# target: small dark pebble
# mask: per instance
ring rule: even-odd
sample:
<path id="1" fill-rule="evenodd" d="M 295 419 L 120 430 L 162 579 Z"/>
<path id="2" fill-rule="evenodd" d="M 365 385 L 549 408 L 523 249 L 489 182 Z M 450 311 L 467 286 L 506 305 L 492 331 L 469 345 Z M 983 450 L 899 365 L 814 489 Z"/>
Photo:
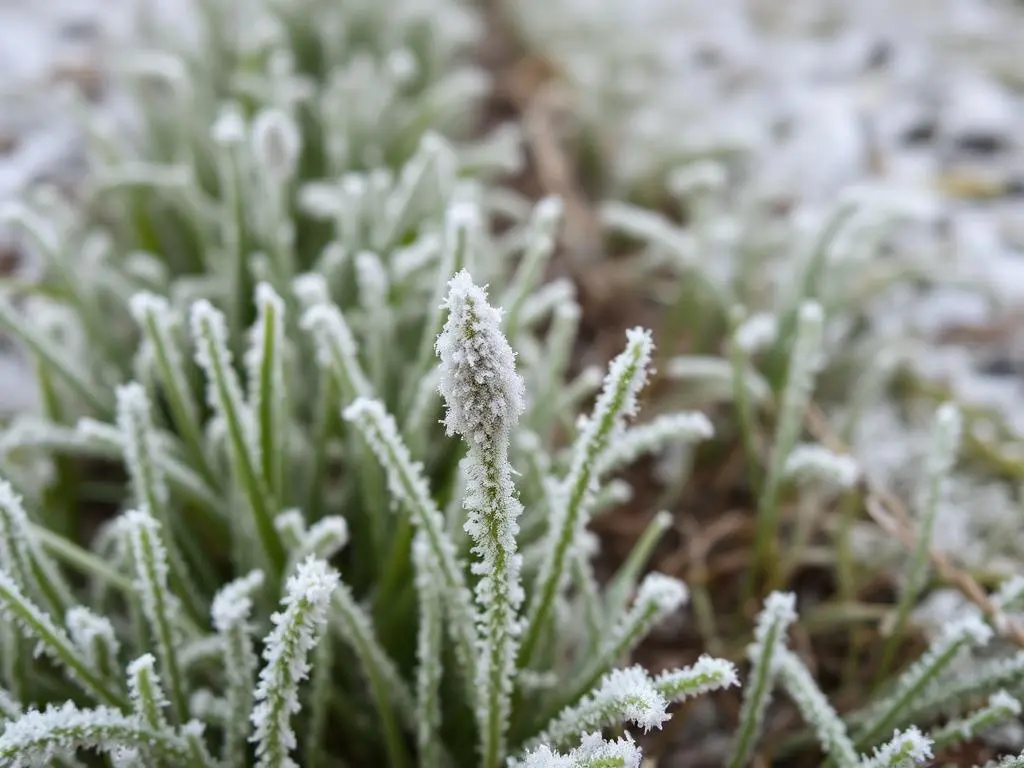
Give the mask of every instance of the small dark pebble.
<path id="1" fill-rule="evenodd" d="M 1018 178 L 1020 177 L 1007 180 L 1003 190 L 1004 196 L 1011 197 L 1019 197 L 1024 196 L 1024 178 Z"/>
<path id="2" fill-rule="evenodd" d="M 98 24 L 95 19 L 87 17 L 74 17 L 66 20 L 60 23 L 58 31 L 61 38 L 68 41 L 87 41 L 92 40 L 97 37 L 99 30 Z"/>
<path id="3" fill-rule="evenodd" d="M 0 243 L 0 276 L 10 276 L 16 272 L 22 262 L 22 255 L 19 249 L 13 243 Z"/>
<path id="4" fill-rule="evenodd" d="M 770 127 L 770 132 L 773 139 L 778 142 L 785 142 L 792 136 L 794 127 L 792 119 L 785 117 L 781 117 L 773 122 Z"/>
<path id="5" fill-rule="evenodd" d="M 925 144 L 933 141 L 937 132 L 937 128 L 934 122 L 930 121 L 921 121 L 909 126 L 904 132 L 901 137 L 902 143 L 912 146 Z"/>
<path id="6" fill-rule="evenodd" d="M 710 44 L 697 47 L 693 53 L 694 61 L 697 66 L 708 68 L 713 68 L 719 66 L 722 62 L 722 54 L 719 48 Z"/>
<path id="7" fill-rule="evenodd" d="M 873 70 L 884 68 L 892 61 L 894 50 L 893 46 L 889 40 L 878 40 L 869 51 L 866 62 L 866 69 Z"/>
<path id="8" fill-rule="evenodd" d="M 981 365 L 979 372 L 990 376 L 1004 377 L 1017 375 L 1021 372 L 1019 366 L 1011 359 L 1004 357 L 997 357 Z"/>
<path id="9" fill-rule="evenodd" d="M 980 155 L 990 155 L 999 153 L 1008 149 L 1008 142 L 1005 137 L 990 133 L 977 132 L 979 133 L 964 133 L 956 138 L 954 144 L 956 149 L 963 152 Z"/>

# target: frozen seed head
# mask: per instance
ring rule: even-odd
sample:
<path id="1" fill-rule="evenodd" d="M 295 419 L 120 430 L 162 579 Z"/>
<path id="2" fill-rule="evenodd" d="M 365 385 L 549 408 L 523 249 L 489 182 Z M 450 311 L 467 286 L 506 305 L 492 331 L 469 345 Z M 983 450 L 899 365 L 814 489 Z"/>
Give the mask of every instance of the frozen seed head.
<path id="1" fill-rule="evenodd" d="M 288 549 L 296 549 L 300 547 L 308 533 L 304 516 L 298 508 L 290 508 L 276 515 L 273 522 L 275 529 L 281 537 Z"/>
<path id="2" fill-rule="evenodd" d="M 549 232 L 554 228 L 563 215 L 564 207 L 563 199 L 559 196 L 555 195 L 551 195 L 540 200 L 536 205 L 534 213 L 538 227 Z"/>
<path id="3" fill-rule="evenodd" d="M 682 581 L 661 573 L 653 572 L 646 575 L 639 587 L 637 595 L 637 603 L 655 605 L 660 615 L 668 615 L 682 606 L 688 599 L 689 595 L 687 587 Z"/>
<path id="4" fill-rule="evenodd" d="M 653 686 L 647 673 L 641 667 L 636 666 L 614 670 L 605 678 L 604 682 L 594 695 L 596 703 L 619 702 L 623 719 L 633 723 L 646 733 L 653 729 L 660 729 L 662 725 L 669 717 L 666 711 L 667 703 Z"/>
<path id="5" fill-rule="evenodd" d="M 97 655 L 101 648 L 112 659 L 116 659 L 119 645 L 113 625 L 106 617 L 100 616 L 81 606 L 75 606 L 66 611 L 65 622 L 68 633 L 76 645 L 83 653 L 92 665 L 98 665 L 105 661 Z"/>
<path id="6" fill-rule="evenodd" d="M 1022 704 L 1018 699 L 1005 690 L 1000 690 L 990 696 L 988 704 L 990 708 L 1003 710 L 1011 716 L 1020 716 L 1022 709 Z"/>
<path id="7" fill-rule="evenodd" d="M 466 200 L 451 202 L 446 211 L 445 218 L 446 228 L 452 237 L 456 232 L 472 230 L 480 226 L 482 222 L 482 216 L 479 205 L 474 202 Z"/>
<path id="8" fill-rule="evenodd" d="M 797 619 L 795 594 L 787 592 L 772 592 L 765 601 L 762 615 L 771 620 L 788 625 Z"/>
<path id="9" fill-rule="evenodd" d="M 215 596 L 211 606 L 211 615 L 214 628 L 217 632 L 226 633 L 232 627 L 247 621 L 253 606 L 252 595 L 261 588 L 265 579 L 263 572 L 255 569 L 245 576 L 234 580 L 222 588 Z"/>
<path id="10" fill-rule="evenodd" d="M 302 604 L 307 605 L 319 624 L 321 619 L 326 619 L 327 609 L 331 595 L 339 582 L 339 575 L 324 561 L 311 556 L 298 565 L 295 574 L 288 579 L 284 604 L 287 608 Z"/>
<path id="11" fill-rule="evenodd" d="M 816 301 L 810 300 L 802 303 L 799 309 L 799 319 L 801 323 L 810 324 L 820 324 L 824 322 L 824 312 L 822 306 Z"/>
<path id="12" fill-rule="evenodd" d="M 297 165 L 302 148 L 301 135 L 297 126 L 291 116 L 279 109 L 268 109 L 260 112 L 253 121 L 251 139 L 253 155 L 275 178 L 282 180 L 292 176 Z"/>
<path id="13" fill-rule="evenodd" d="M 147 321 L 151 316 L 159 319 L 166 318 L 170 311 L 169 304 L 165 297 L 144 291 L 133 294 L 129 300 L 129 311 L 137 323 L 141 324 Z"/>
<path id="14" fill-rule="evenodd" d="M 525 385 L 515 366 L 515 355 L 501 330 L 501 312 L 488 304 L 485 290 L 474 284 L 468 272 L 462 270 L 449 281 L 449 292 L 445 305 L 449 313 L 447 321 L 434 347 L 440 360 L 441 376 L 438 388 L 448 408 L 444 422 L 449 435 L 459 434 L 472 446 L 480 448 L 499 442 L 506 442 L 525 407 Z"/>
<path id="15" fill-rule="evenodd" d="M 739 686 L 740 682 L 735 665 L 726 660 L 703 655 L 693 665 L 680 669 L 665 671 L 654 680 L 656 690 L 670 703 L 684 701 L 714 691 Z"/>
<path id="16" fill-rule="evenodd" d="M 985 647 L 993 636 L 993 629 L 978 616 L 969 616 L 946 625 L 942 634 L 952 643 L 963 641 L 970 643 L 974 647 Z"/>
<path id="17" fill-rule="evenodd" d="M 133 701 L 138 702 L 144 699 L 146 694 L 142 689 L 142 681 L 147 680 L 155 682 L 159 686 L 156 668 L 156 657 L 150 653 L 146 653 L 130 662 L 126 668 Z M 154 691 L 158 696 L 156 703 L 160 706 L 166 706 L 168 702 L 164 697 L 162 691 L 157 686 Z"/>
<path id="18" fill-rule="evenodd" d="M 611 363 L 605 379 L 604 388 L 595 407 L 595 413 L 612 412 L 612 402 L 621 392 L 624 396 L 621 405 L 617 410 L 617 415 L 627 418 L 635 417 L 638 409 L 638 394 L 647 382 L 651 358 L 654 348 L 651 332 L 641 327 L 635 327 L 626 332 L 626 348 Z M 623 382 L 625 387 L 618 387 L 618 382 Z"/>
<path id="19" fill-rule="evenodd" d="M 332 557 L 345 547 L 349 540 L 349 528 L 345 518 L 335 515 L 322 517 L 310 527 L 303 544 L 303 550 L 318 558 L 326 560 Z"/>
<path id="20" fill-rule="evenodd" d="M 269 308 L 280 316 L 285 311 L 284 302 L 271 285 L 265 282 L 259 282 L 255 289 L 255 304 L 260 309 Z"/>
<path id="21" fill-rule="evenodd" d="M 713 161 L 698 161 L 677 168 L 670 172 L 667 182 L 670 191 L 677 195 L 684 196 L 700 191 L 716 191 L 724 187 L 728 180 L 725 168 L 721 163 Z"/>
<path id="22" fill-rule="evenodd" d="M 959 409 L 952 403 L 945 403 L 937 410 L 933 431 L 933 444 L 928 460 L 928 466 L 927 470 L 930 476 L 939 477 L 946 475 L 954 464 L 962 433 L 962 419 Z"/>
<path id="23" fill-rule="evenodd" d="M 909 763 L 916 764 L 921 764 L 932 758 L 931 740 L 924 736 L 916 726 L 912 726 L 903 731 L 894 731 L 892 739 L 887 743 L 876 750 L 872 758 L 861 763 L 866 768 L 901 768 Z"/>
<path id="24" fill-rule="evenodd" d="M 336 185 L 322 182 L 307 182 L 299 188 L 297 201 L 299 209 L 312 217 L 320 219 L 329 219 L 338 215 L 342 208 L 343 202 Z"/>
<path id="25" fill-rule="evenodd" d="M 785 647 L 787 630 L 790 625 L 797 620 L 796 597 L 792 592 L 773 592 L 766 599 L 762 610 L 757 619 L 754 635 L 754 642 L 748 650 L 748 655 L 751 659 L 768 657 L 773 665 L 777 663 L 780 655 L 778 651 Z M 772 640 L 770 647 L 765 644 Z"/>
<path id="26" fill-rule="evenodd" d="M 294 277 L 292 284 L 293 293 L 303 308 L 308 308 L 317 304 L 330 302 L 330 295 L 327 282 L 323 275 L 317 272 L 307 272 Z"/>
<path id="27" fill-rule="evenodd" d="M 800 480 L 824 481 L 839 488 L 848 488 L 855 485 L 860 475 L 858 464 L 852 456 L 838 454 L 821 445 L 813 444 L 804 444 L 794 448 L 786 459 L 785 474 Z"/>
<path id="28" fill-rule="evenodd" d="M 392 78 L 399 84 L 406 84 L 416 77 L 419 72 L 419 66 L 414 54 L 408 48 L 400 48 L 393 51 L 387 56 L 386 63 L 387 69 Z"/>
<path id="29" fill-rule="evenodd" d="M 214 141 L 221 146 L 232 146 L 240 144 L 245 140 L 246 132 L 246 124 L 239 107 L 234 104 L 228 104 L 221 108 L 211 130 L 211 134 Z"/>
<path id="30" fill-rule="evenodd" d="M 567 754 L 561 754 L 544 745 L 530 752 L 520 761 L 511 761 L 509 765 L 513 768 L 573 768 L 579 766 L 614 766 L 618 768 L 639 768 L 642 758 L 642 752 L 629 735 L 614 741 L 605 741 L 600 732 L 583 734 L 580 746 Z"/>
<path id="31" fill-rule="evenodd" d="M 212 368 L 212 355 L 208 348 L 212 346 L 228 348 L 228 332 L 225 316 L 206 299 L 199 299 L 190 306 L 190 326 L 193 336 L 197 341 L 197 357 L 201 365 L 207 369 Z M 211 341 L 205 341 L 208 333 Z"/>
<path id="32" fill-rule="evenodd" d="M 774 315 L 767 313 L 758 313 L 745 320 L 736 330 L 734 336 L 734 343 L 747 354 L 754 354 L 768 347 L 775 342 L 778 334 L 778 324 L 777 319 Z"/>
<path id="33" fill-rule="evenodd" d="M 168 573 L 167 557 L 160 538 L 160 523 L 146 510 L 128 510 L 122 516 L 123 524 L 131 542 L 134 557 L 148 566 L 145 570 L 151 570 L 161 587 L 166 588 Z M 144 595 L 144 599 L 150 599 L 149 595 Z"/>

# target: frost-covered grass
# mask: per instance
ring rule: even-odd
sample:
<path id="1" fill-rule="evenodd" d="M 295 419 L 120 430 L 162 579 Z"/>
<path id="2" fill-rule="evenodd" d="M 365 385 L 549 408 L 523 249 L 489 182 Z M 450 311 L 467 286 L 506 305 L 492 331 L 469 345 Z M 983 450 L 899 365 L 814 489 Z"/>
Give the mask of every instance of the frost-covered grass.
<path id="1" fill-rule="evenodd" d="M 915 606 L 928 589 L 930 541 L 964 429 L 955 405 L 939 408 L 925 466 L 907 582 L 901 589 L 858 704 L 839 713 L 800 645 L 826 613 L 792 578 L 824 535 L 840 578 L 832 614 L 856 617 L 866 573 L 850 555 L 851 518 L 860 512 L 864 471 L 858 458 L 807 437 L 805 413 L 856 360 L 855 343 L 870 345 L 840 284 L 857 270 L 833 251 L 879 234 L 898 210 L 885 201 L 844 199 L 813 248 L 787 261 L 788 292 L 763 296 L 750 275 L 762 262 L 755 251 L 726 275 L 713 275 L 699 259 L 723 213 L 717 164 L 673 176 L 672 187 L 707 216 L 688 228 L 624 193 L 599 208 L 600 220 L 642 247 L 640 274 L 671 289 L 663 327 L 628 329 L 610 362 L 575 373 L 583 309 L 571 280 L 544 281 L 569 207 L 555 195 L 532 201 L 502 181 L 524 161 L 516 125 L 475 131 L 491 78 L 469 56 L 484 27 L 476 8 L 452 0 L 196 2 L 195 27 L 172 33 L 155 18 L 141 18 L 143 48 L 113 52 L 118 78 L 136 112 L 128 125 L 109 126 L 82 104 L 91 164 L 74 201 L 44 185 L 3 211 L 43 265 L 40 281 L 8 283 L 0 302 L 0 325 L 22 343 L 35 369 L 43 412 L 16 416 L 0 436 L 0 762 L 5 765 L 75 765 L 97 757 L 111 765 L 224 766 L 640 766 L 642 737 L 664 728 L 678 704 L 700 696 L 743 698 L 721 764 L 741 768 L 765 748 L 788 760 L 812 738 L 837 768 L 915 765 L 1018 717 L 1024 662 L 1009 649 L 1024 582 L 1011 578 L 990 598 L 986 616 L 968 611 L 930 639 L 920 659 L 903 664 Z M 753 503 L 747 571 L 722 596 L 648 568 L 674 514 L 657 508 L 625 511 L 652 516 L 647 528 L 609 579 L 598 579 L 598 543 L 588 523 L 636 491 L 617 474 L 651 455 L 658 460 L 663 505 L 676 508 L 704 445 L 719 453 L 735 443 L 743 456 Z M 702 631 L 719 610 L 730 635 L 678 667 L 645 669 L 631 657 L 666 620 L 678 621 L 692 597 Z M 839 415 L 851 421 L 883 382 L 868 377 Z M 790 701 L 808 730 L 779 732 L 770 714 Z M 753 242 L 761 221 L 755 212 L 737 223 Z M 822 509 L 842 511 L 839 528 L 816 524 Z M 685 355 L 676 345 L 683 330 L 694 342 Z M 785 238 L 770 251 L 781 264 Z"/>

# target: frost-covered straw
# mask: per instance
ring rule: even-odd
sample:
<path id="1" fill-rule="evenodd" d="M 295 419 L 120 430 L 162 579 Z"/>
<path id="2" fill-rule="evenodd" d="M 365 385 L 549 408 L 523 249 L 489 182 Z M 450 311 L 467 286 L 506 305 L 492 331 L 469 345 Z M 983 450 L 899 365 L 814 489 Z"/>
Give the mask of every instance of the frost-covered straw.
<path id="1" fill-rule="evenodd" d="M 417 645 L 416 715 L 417 727 L 416 736 L 421 768 L 435 768 L 441 764 L 441 743 L 439 734 L 442 712 L 440 697 L 440 689 L 443 671 L 442 622 L 442 593 L 441 586 L 434 577 L 436 570 L 429 561 L 433 556 L 424 532 L 419 532 L 413 542 L 413 558 L 416 568 L 415 582 L 420 606 Z"/>
<path id="2" fill-rule="evenodd" d="M 506 332 L 510 340 L 514 341 L 520 326 L 519 320 L 523 304 L 536 287 L 546 265 L 554 251 L 556 230 L 563 214 L 564 206 L 561 197 L 549 196 L 539 201 L 534 208 L 529 225 L 525 251 L 510 286 L 503 297 L 503 305 L 508 309 L 505 321 Z"/>
<path id="3" fill-rule="evenodd" d="M 248 404 L 254 423 L 254 438 L 259 446 L 260 470 L 266 485 L 276 497 L 281 498 L 284 470 L 287 399 L 285 380 L 285 302 L 269 284 L 260 282 L 256 287 L 255 296 L 257 319 L 251 330 L 249 345 L 245 359 L 249 387 Z"/>
<path id="4" fill-rule="evenodd" d="M 818 481 L 839 489 L 850 488 L 856 483 L 860 475 L 860 469 L 855 459 L 851 456 L 836 453 L 824 446 L 816 444 L 803 444 L 795 447 L 788 457 L 784 469 L 786 476 L 798 481 Z"/>
<path id="5" fill-rule="evenodd" d="M 796 704 L 804 720 L 813 725 L 819 740 L 826 753 L 835 763 L 838 768 L 856 768 L 860 760 L 847 732 L 845 724 L 832 707 L 807 668 L 797 656 L 789 651 L 783 650 L 780 656 L 779 673 L 783 687 Z"/>
<path id="6" fill-rule="evenodd" d="M 578 680 L 573 682 L 567 701 L 571 703 L 588 691 L 609 671 L 618 660 L 624 657 L 643 640 L 647 637 L 653 627 L 680 608 L 688 598 L 688 591 L 683 581 L 657 572 L 648 574 L 640 585 L 632 608 L 621 617 L 605 638 L 600 639 L 600 645 L 593 659 Z"/>
<path id="7" fill-rule="evenodd" d="M 50 765 L 56 756 L 66 754 L 68 750 L 91 749 L 103 752 L 112 752 L 121 747 L 135 748 L 169 765 L 191 765 L 211 768 L 216 764 L 200 751 L 195 749 L 188 738 L 184 738 L 169 729 L 153 729 L 136 715 L 127 715 L 112 707 L 102 706 L 91 709 L 81 709 L 68 700 L 59 708 L 52 706 L 43 711 L 31 710 L 7 726 L 0 738 L 0 764 L 14 766 L 29 766 Z"/>
<path id="8" fill-rule="evenodd" d="M 179 608 L 178 600 L 168 587 L 169 570 L 167 552 L 160 533 L 160 525 L 152 515 L 143 510 L 130 510 L 124 514 L 123 519 L 129 540 L 136 573 L 136 587 L 141 599 L 141 606 L 155 645 L 162 678 L 168 687 L 173 712 L 178 723 L 184 723 L 188 715 L 186 684 L 178 659 L 181 642 L 180 622 L 176 621 Z"/>
<path id="9" fill-rule="evenodd" d="M 672 526 L 673 520 L 672 514 L 664 509 L 654 515 L 613 577 L 605 591 L 605 607 L 609 616 L 614 617 L 625 609 L 630 595 L 635 587 L 642 571 L 647 564 L 651 554 L 665 532 Z"/>
<path id="10" fill-rule="evenodd" d="M 255 696 L 257 702 L 251 717 L 254 729 L 251 739 L 256 745 L 257 766 L 261 768 L 286 768 L 298 766 L 289 755 L 297 740 L 289 720 L 299 711 L 298 686 L 309 673 L 308 655 L 325 629 L 331 597 L 339 582 L 338 575 L 323 561 L 310 558 L 299 565 L 295 573 L 288 579 L 282 610 L 271 617 L 274 627 L 267 639 L 263 657 L 266 663 L 260 674 Z"/>
<path id="11" fill-rule="evenodd" d="M 86 656 L 49 614 L 41 609 L 25 596 L 20 587 L 6 571 L 0 568 L 0 616 L 5 627 L 14 627 L 19 634 L 35 645 L 37 655 L 44 654 L 63 668 L 67 676 L 92 698 L 104 704 L 122 706 L 124 702 L 120 691 L 96 672 Z"/>
<path id="12" fill-rule="evenodd" d="M 258 663 L 253 646 L 253 628 L 250 618 L 253 605 L 252 594 L 263 585 L 264 577 L 262 571 L 253 571 L 246 575 L 234 580 L 221 589 L 214 598 L 211 608 L 212 623 L 222 647 L 226 705 L 228 718 L 224 725 L 222 756 L 226 764 L 237 764 L 244 761 L 249 724 L 249 717 L 253 704 L 253 681 Z"/>
<path id="13" fill-rule="evenodd" d="M 131 662 L 127 668 L 130 698 L 133 710 L 148 726 L 156 730 L 167 728 L 167 723 L 163 711 L 167 704 L 156 668 L 156 658 L 151 654 L 147 653 Z"/>
<path id="14" fill-rule="evenodd" d="M 966 717 L 952 721 L 930 734 L 935 751 L 975 738 L 987 730 L 1002 724 L 1020 715 L 1022 710 L 1021 702 L 1005 690 L 999 690 L 990 697 L 986 705 Z"/>
<path id="15" fill-rule="evenodd" d="M 946 479 L 956 460 L 962 428 L 961 414 L 954 404 L 948 403 L 941 405 L 936 415 L 931 438 L 931 449 L 925 463 L 925 489 L 921 512 L 908 574 L 896 610 L 896 619 L 886 641 L 876 679 L 882 681 L 893 659 L 912 610 L 924 588 L 928 568 L 933 526 L 942 500 Z"/>
<path id="16" fill-rule="evenodd" d="M 188 565 L 172 534 L 169 493 L 162 468 L 156 459 L 157 451 L 157 434 L 152 421 L 150 401 L 143 386 L 137 382 L 131 382 L 116 388 L 117 422 L 124 444 L 124 458 L 137 504 L 156 518 L 163 527 L 172 583 L 181 595 L 192 618 L 198 620 L 206 610 L 201 593 L 189 572 Z M 206 563 L 203 554 L 192 544 L 193 563 Z M 186 536 L 186 545 L 195 540 Z"/>
<path id="17" fill-rule="evenodd" d="M 545 743 L 555 748 L 562 748 L 571 743 L 580 734 L 628 722 L 632 723 L 646 732 L 660 728 L 669 717 L 667 713 L 668 702 L 658 691 L 647 672 L 639 665 L 623 669 L 617 669 L 608 673 L 594 690 L 575 705 L 566 708 L 546 726 L 540 734 L 528 744 L 528 748 L 536 748 Z"/>
<path id="18" fill-rule="evenodd" d="M 795 597 L 792 593 L 775 592 L 769 595 L 757 620 L 754 641 L 748 650 L 751 667 L 749 679 L 744 687 L 744 697 L 740 715 L 740 725 L 728 768 L 739 768 L 747 764 L 761 728 L 785 647 L 787 628 L 796 620 Z"/>
<path id="19" fill-rule="evenodd" d="M 410 373 L 409 383 L 402 400 L 403 411 L 401 415 L 403 427 L 411 427 L 410 415 L 413 404 L 423 399 L 422 391 L 427 370 L 431 368 L 432 356 L 438 333 L 443 327 L 444 300 L 451 276 L 464 270 L 478 246 L 481 234 L 482 216 L 479 206 L 465 200 L 451 203 L 445 213 L 442 251 L 437 267 L 437 282 L 433 300 L 430 306 L 434 307 L 426 320 L 415 367 Z"/>
<path id="20" fill-rule="evenodd" d="M 108 618 L 96 614 L 82 606 L 75 606 L 66 613 L 65 622 L 68 633 L 92 669 L 105 680 L 115 680 L 121 673 L 118 657 L 120 646 L 113 626 Z"/>
<path id="21" fill-rule="evenodd" d="M 0 479 L 0 566 L 10 574 L 21 589 L 34 599 L 41 599 L 49 610 L 58 616 L 74 603 L 69 589 L 56 566 L 37 543 L 35 533 L 21 499 L 7 481 Z"/>
<path id="22" fill-rule="evenodd" d="M 557 495 L 559 503 L 553 511 L 549 535 L 545 543 L 546 550 L 535 590 L 527 615 L 527 629 L 520 653 L 519 666 L 526 667 L 534 654 L 554 605 L 556 596 L 567 579 L 570 549 L 575 545 L 586 522 L 587 512 L 597 488 L 601 461 L 613 438 L 621 432 L 626 418 L 635 415 L 637 408 L 637 396 L 647 379 L 653 344 L 649 330 L 635 328 L 627 332 L 626 349 L 612 361 L 601 393 L 590 416 L 573 445 L 570 471 Z"/>
<path id="23" fill-rule="evenodd" d="M 985 646 L 992 637 L 992 629 L 976 617 L 971 616 L 947 625 L 922 656 L 903 673 L 899 676 L 889 695 L 873 708 L 867 721 L 858 733 L 856 743 L 859 749 L 869 745 L 897 723 L 923 692 L 939 678 L 965 649 Z"/>
<path id="24" fill-rule="evenodd" d="M 515 356 L 501 330 L 501 312 L 488 304 L 486 294 L 464 270 L 451 278 L 446 305 L 449 315 L 435 348 L 440 361 L 441 376 L 439 388 L 446 405 L 445 424 L 449 434 L 460 434 L 469 448 L 465 505 L 469 513 L 465 528 L 474 542 L 473 551 L 479 560 L 474 567 L 481 576 L 476 589 L 479 629 L 480 659 L 477 672 L 481 696 L 477 710 L 481 731 L 483 768 L 496 768 L 503 761 L 516 654 L 517 612 L 524 595 L 520 579 L 521 557 L 517 552 L 518 521 L 521 509 L 512 480 L 513 471 L 508 456 L 512 430 L 525 407 L 524 382 L 515 369 Z"/>
<path id="25" fill-rule="evenodd" d="M 285 564 L 285 551 L 273 524 L 276 501 L 272 497 L 259 469 L 262 465 L 261 447 L 257 439 L 253 414 L 244 399 L 228 345 L 228 331 L 224 315 L 205 299 L 192 304 L 190 315 L 191 331 L 196 347 L 196 361 L 206 374 L 208 381 L 207 397 L 210 405 L 226 426 L 233 469 L 252 510 L 254 525 L 271 570 L 268 574 L 268 581 L 276 582 Z"/>
<path id="26" fill-rule="evenodd" d="M 673 444 L 689 444 L 712 438 L 714 431 L 711 422 L 702 412 L 682 412 L 660 415 L 650 422 L 627 430 L 604 455 L 600 464 L 602 473 L 611 472 L 631 464 L 642 455 L 657 452 Z"/>
<path id="27" fill-rule="evenodd" d="M 214 483 L 216 479 L 210 467 L 205 452 L 200 422 L 199 409 L 189 383 L 187 369 L 174 335 L 175 319 L 166 298 L 147 292 L 140 292 L 131 297 L 129 305 L 130 310 L 152 351 L 154 364 L 162 385 L 174 424 L 189 452 L 192 464 L 208 483 Z"/>
<path id="28" fill-rule="evenodd" d="M 599 731 L 583 735 L 580 746 L 566 754 L 560 754 L 544 744 L 528 754 L 520 761 L 510 761 L 510 768 L 579 768 L 583 767 L 602 768 L 639 768 L 642 758 L 642 754 L 639 748 L 628 735 L 613 741 L 605 741 Z"/>
<path id="29" fill-rule="evenodd" d="M 931 741 L 921 733 L 918 728 L 913 726 L 904 731 L 895 731 L 891 740 L 876 750 L 872 757 L 864 759 L 859 764 L 860 768 L 905 768 L 909 765 L 919 765 L 932 758 Z"/>
<path id="30" fill-rule="evenodd" d="M 654 681 L 654 686 L 658 693 L 670 703 L 678 703 L 715 690 L 723 689 L 739 685 L 739 681 L 735 666 L 726 660 L 703 655 L 692 665 L 684 668 L 666 671 L 657 676 Z"/>
<path id="31" fill-rule="evenodd" d="M 446 529 L 445 519 L 432 496 L 421 464 L 413 461 L 392 417 L 379 400 L 359 398 L 344 410 L 344 417 L 360 431 L 385 470 L 391 493 L 406 509 L 414 525 L 422 534 L 424 543 L 431 549 L 431 558 L 423 562 L 437 572 L 445 593 L 445 609 L 449 616 L 449 628 L 460 663 L 468 673 L 474 672 L 476 665 L 475 653 L 476 633 L 473 624 L 471 598 L 454 542 Z M 475 685 L 474 675 L 469 674 L 471 685 Z"/>
<path id="32" fill-rule="evenodd" d="M 339 308 L 329 303 L 316 303 L 304 312 L 300 324 L 302 328 L 312 334 L 316 342 L 318 361 L 322 367 L 333 372 L 341 386 L 346 400 L 362 396 L 368 397 L 372 395 L 373 389 L 359 362 L 357 346 L 347 321 Z"/>
<path id="33" fill-rule="evenodd" d="M 801 305 L 797 313 L 795 335 L 786 382 L 782 394 L 772 452 L 765 487 L 760 495 L 754 553 L 748 573 L 745 591 L 748 596 L 752 593 L 755 580 L 768 566 L 778 527 L 778 499 L 787 460 L 799 436 L 804 413 L 813 392 L 816 376 L 821 364 L 825 314 L 817 302 L 809 301 Z"/>

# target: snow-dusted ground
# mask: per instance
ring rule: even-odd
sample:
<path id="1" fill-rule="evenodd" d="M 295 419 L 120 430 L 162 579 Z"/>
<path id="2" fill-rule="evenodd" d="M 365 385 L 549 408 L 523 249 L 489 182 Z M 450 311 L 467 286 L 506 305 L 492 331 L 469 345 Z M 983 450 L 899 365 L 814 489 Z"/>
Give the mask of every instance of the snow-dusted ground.
<path id="1" fill-rule="evenodd" d="M 921 247 L 945 249 L 949 275 L 983 284 L 995 300 L 987 300 L 976 291 L 950 287 L 925 293 L 909 288 L 877 308 L 879 327 L 916 330 L 938 338 L 952 326 L 985 325 L 1024 306 L 1024 60 L 1018 55 L 1024 41 L 1024 4 L 1002 0 L 872 0 L 854 3 L 831 0 L 613 0 L 591 14 L 587 0 L 523 0 L 520 16 L 527 33 L 553 56 L 575 82 L 578 105 L 612 142 L 618 159 L 615 170 L 624 187 L 668 162 L 666 158 L 713 148 L 737 150 L 751 158 L 746 169 L 759 194 L 801 209 L 811 220 L 853 188 L 865 186 L 928 212 Z M 1018 433 L 1024 430 L 1024 342 L 1024 334 L 1005 333 L 993 345 L 936 344 L 918 361 L 923 371 L 950 381 L 965 400 L 1001 406 Z"/>

